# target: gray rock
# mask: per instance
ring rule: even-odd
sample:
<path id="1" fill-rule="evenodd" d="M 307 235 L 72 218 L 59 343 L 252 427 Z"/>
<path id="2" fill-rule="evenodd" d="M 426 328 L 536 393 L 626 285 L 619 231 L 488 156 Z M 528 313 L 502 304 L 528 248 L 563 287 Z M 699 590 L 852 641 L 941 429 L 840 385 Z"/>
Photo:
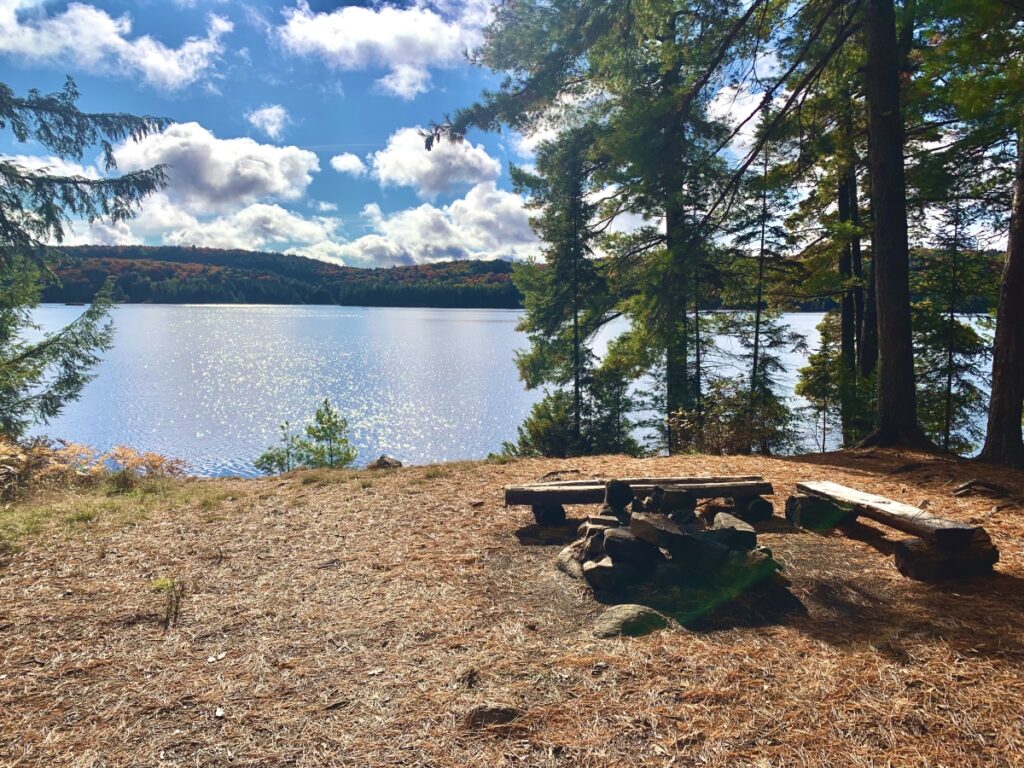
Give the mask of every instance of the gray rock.
<path id="1" fill-rule="evenodd" d="M 394 469 L 403 467 L 402 462 L 392 457 L 386 455 L 382 455 L 378 458 L 366 465 L 366 469 L 374 470 L 381 469 Z"/>
<path id="2" fill-rule="evenodd" d="M 616 562 L 607 556 L 598 561 L 588 561 L 583 563 L 582 569 L 583 577 L 595 590 L 604 591 L 616 591 L 624 588 L 636 582 L 642 574 L 641 570 L 634 564 L 622 562 Z"/>
<path id="3" fill-rule="evenodd" d="M 573 578 L 583 580 L 583 574 L 582 568 L 584 541 L 580 540 L 572 543 L 563 549 L 559 554 L 556 561 L 556 566 L 559 570 Z"/>
<path id="4" fill-rule="evenodd" d="M 644 566 L 652 566 L 655 560 L 660 557 L 657 548 L 645 541 L 638 538 L 627 528 L 612 528 L 604 532 L 603 539 L 603 552 L 616 561 L 626 562 Z"/>
<path id="5" fill-rule="evenodd" d="M 643 540 L 654 546 L 667 548 L 674 539 L 683 536 L 683 531 L 676 523 L 663 515 L 655 513 L 633 513 L 628 530 L 637 538 Z"/>
<path id="6" fill-rule="evenodd" d="M 727 513 L 721 512 L 716 515 L 713 525 L 714 529 L 711 533 L 714 540 L 732 549 L 747 551 L 754 549 L 757 545 L 757 537 L 754 528 L 749 524 Z"/>
<path id="7" fill-rule="evenodd" d="M 583 560 L 599 560 L 605 556 L 605 540 L 606 532 L 602 531 L 586 537 L 583 549 Z"/>
<path id="8" fill-rule="evenodd" d="M 577 530 L 578 535 L 582 538 L 587 538 L 591 536 L 604 533 L 611 526 L 604 524 L 593 523 L 590 519 L 580 525 Z"/>
<path id="9" fill-rule="evenodd" d="M 653 609 L 642 605 L 622 604 L 610 608 L 600 615 L 595 622 L 593 632 L 596 637 L 603 638 L 608 638 L 620 636 L 641 636 L 668 626 L 668 621 L 665 616 Z"/>

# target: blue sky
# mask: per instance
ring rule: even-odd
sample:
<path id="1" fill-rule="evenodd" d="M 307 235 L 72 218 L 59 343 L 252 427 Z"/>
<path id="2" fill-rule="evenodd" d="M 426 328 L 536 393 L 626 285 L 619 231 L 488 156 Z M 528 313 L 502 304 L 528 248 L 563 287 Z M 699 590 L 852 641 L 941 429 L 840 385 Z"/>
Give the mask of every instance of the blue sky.
<path id="1" fill-rule="evenodd" d="M 121 171 L 163 162 L 170 166 L 171 185 L 149 201 L 135 221 L 120 225 L 76 226 L 70 242 L 191 244 L 293 252 L 361 267 L 474 257 L 524 258 L 537 250 L 521 200 L 509 190 L 508 164 L 530 162 L 530 141 L 518 136 L 473 134 L 468 143 L 426 153 L 415 130 L 474 100 L 482 88 L 496 84 L 495 75 L 468 65 L 462 52 L 478 44 L 489 11 L 487 0 L 447 0 L 390 5 L 358 5 L 302 0 L 83 0 L 74 3 L 33 0 L 0 0 L 0 79 L 18 92 L 59 89 L 66 74 L 74 77 L 82 94 L 81 109 L 167 116 L 178 122 L 162 134 L 116 150 Z M 7 132 L 0 140 L 0 151 L 27 165 L 92 175 L 101 173 L 92 154 L 70 165 L 48 157 L 39 146 L 17 145 Z"/>

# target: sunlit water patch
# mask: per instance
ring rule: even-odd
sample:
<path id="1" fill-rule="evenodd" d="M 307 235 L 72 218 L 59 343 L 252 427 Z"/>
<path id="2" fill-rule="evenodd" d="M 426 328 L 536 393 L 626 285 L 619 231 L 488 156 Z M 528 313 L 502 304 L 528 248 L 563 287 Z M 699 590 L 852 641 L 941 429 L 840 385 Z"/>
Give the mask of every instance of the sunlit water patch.
<path id="1" fill-rule="evenodd" d="M 482 458 L 516 436 L 516 429 L 541 395 L 524 389 L 514 363 L 515 350 L 527 347 L 527 338 L 514 329 L 521 313 L 512 310 L 223 305 L 122 305 L 115 310 L 116 340 L 78 402 L 70 404 L 62 416 L 38 431 L 105 450 L 120 443 L 185 459 L 193 472 L 200 475 L 253 474 L 252 459 L 277 439 L 278 425 L 287 419 L 299 428 L 326 396 L 347 417 L 360 464 L 386 452 L 408 463 Z M 44 329 L 55 330 L 75 318 L 82 308 L 46 304 L 35 316 Z M 817 342 L 818 313 L 786 316 L 793 329 L 805 333 L 812 348 Z M 796 352 L 785 356 L 785 386 L 791 389 L 806 355 Z M 625 325 L 618 320 L 594 341 L 598 354 Z"/>

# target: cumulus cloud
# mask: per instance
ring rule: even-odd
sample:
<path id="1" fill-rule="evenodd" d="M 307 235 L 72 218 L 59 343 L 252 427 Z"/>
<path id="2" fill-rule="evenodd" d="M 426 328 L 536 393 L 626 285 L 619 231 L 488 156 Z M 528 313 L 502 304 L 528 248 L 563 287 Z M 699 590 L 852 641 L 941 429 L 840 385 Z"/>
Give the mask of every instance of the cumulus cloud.
<path id="1" fill-rule="evenodd" d="M 209 15 L 205 36 L 190 36 L 176 48 L 170 47 L 148 35 L 132 37 L 132 19 L 126 14 L 116 18 L 91 5 L 73 2 L 59 13 L 47 14 L 39 0 L 4 0 L 0 5 L 0 55 L 15 57 L 22 61 L 55 63 L 96 73 L 111 73 L 137 77 L 154 86 L 169 90 L 176 90 L 195 82 L 209 74 L 224 51 L 223 37 L 233 30 L 233 24 L 223 16 Z"/>
<path id="2" fill-rule="evenodd" d="M 343 153 L 330 158 L 330 166 L 336 171 L 354 176 L 364 176 L 367 172 L 367 167 L 360 157 L 352 153 Z"/>
<path id="3" fill-rule="evenodd" d="M 265 105 L 259 109 L 248 112 L 245 116 L 250 124 L 271 138 L 277 140 L 283 135 L 284 130 L 291 120 L 287 111 L 282 105 Z"/>
<path id="4" fill-rule="evenodd" d="M 249 138 L 220 139 L 196 122 L 171 125 L 160 133 L 150 135 L 137 142 L 126 142 L 115 149 L 115 157 L 120 169 L 135 170 L 166 163 L 169 180 L 169 194 L 192 213 L 229 209 L 266 198 L 295 199 L 303 195 L 312 180 L 312 174 L 319 170 L 319 163 L 315 153 L 292 146 L 281 147 L 259 143 Z"/>
<path id="5" fill-rule="evenodd" d="M 432 151 L 426 152 L 419 128 L 403 128 L 391 135 L 385 148 L 370 155 L 374 176 L 383 186 L 404 186 L 414 188 L 421 198 L 432 198 L 441 193 L 449 192 L 459 186 L 469 186 L 496 179 L 501 173 L 501 163 L 489 155 L 483 147 L 469 142 L 453 143 L 445 141 L 435 144 Z"/>
<path id="6" fill-rule="evenodd" d="M 381 90 L 404 99 L 410 99 L 430 89 L 430 69 L 455 67 L 464 62 L 464 52 L 482 43 L 482 29 L 488 18 L 487 2 L 480 0 L 459 4 L 449 3 L 429 4 L 423 0 L 418 0 L 405 8 L 388 5 L 376 7 L 347 5 L 328 12 L 313 12 L 305 0 L 300 0 L 295 7 L 284 9 L 284 22 L 276 31 L 286 50 L 297 54 L 318 57 L 334 68 L 347 71 L 385 69 L 389 72 L 376 82 Z"/>
<path id="7" fill-rule="evenodd" d="M 338 221 L 324 217 L 306 218 L 275 204 L 255 203 L 238 211 L 203 222 L 197 221 L 169 232 L 164 237 L 165 242 L 175 245 L 195 245 L 207 247 L 258 249 L 282 248 L 296 242 L 313 243 L 335 236 Z"/>
<path id="8" fill-rule="evenodd" d="M 386 214 L 374 202 L 364 207 L 362 217 L 370 233 L 349 242 L 339 243 L 332 251 L 333 256 L 348 263 L 368 266 L 431 262 L 450 259 L 489 258 L 521 259 L 536 253 L 538 242 L 529 225 L 529 216 L 519 195 L 498 189 L 492 180 L 476 185 L 463 197 L 441 207 L 425 204 L 413 208 Z"/>

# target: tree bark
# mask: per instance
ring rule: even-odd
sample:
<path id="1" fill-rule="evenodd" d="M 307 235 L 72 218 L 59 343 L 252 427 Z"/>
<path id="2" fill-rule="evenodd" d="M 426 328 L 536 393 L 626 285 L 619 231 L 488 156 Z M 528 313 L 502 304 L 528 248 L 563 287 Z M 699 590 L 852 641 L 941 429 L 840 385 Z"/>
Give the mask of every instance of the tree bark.
<path id="1" fill-rule="evenodd" d="M 1024 442 L 1021 425 L 1024 408 L 1024 124 L 1017 131 L 1017 156 L 1007 253 L 1001 282 L 993 356 L 992 387 L 985 444 L 978 458 L 983 461 L 1024 468 Z"/>
<path id="2" fill-rule="evenodd" d="M 671 454 L 678 446 L 682 436 L 674 433 L 671 425 L 674 414 L 692 407 L 691 389 L 688 374 L 688 333 L 686 312 L 688 295 L 687 262 L 686 253 L 688 242 L 684 213 L 672 194 L 666 208 L 666 243 L 670 258 L 670 266 L 663 277 L 662 292 L 662 303 L 666 313 L 665 324 L 666 347 L 665 352 L 666 400 L 665 404 L 668 427 L 668 449 Z"/>
<path id="3" fill-rule="evenodd" d="M 856 322 L 854 296 L 852 288 L 853 270 L 852 242 L 845 242 L 840 252 L 838 268 L 842 289 L 840 308 L 840 366 L 841 370 L 840 393 L 840 410 L 844 447 L 853 443 L 856 403 L 855 392 L 857 372 L 856 353 Z M 849 178 L 847 174 L 842 174 L 837 191 L 838 214 L 841 222 L 847 223 L 851 221 L 849 186 Z"/>
<path id="4" fill-rule="evenodd" d="M 865 86 L 868 108 L 870 143 L 869 160 L 872 192 L 874 260 L 879 343 L 878 376 L 878 410 L 875 430 L 865 438 L 861 445 L 901 445 L 925 448 L 933 447 L 917 423 L 913 362 L 909 281 L 909 248 L 907 227 L 903 121 L 900 106 L 899 60 L 893 0 L 867 0 L 864 9 L 864 29 L 867 52 Z"/>

